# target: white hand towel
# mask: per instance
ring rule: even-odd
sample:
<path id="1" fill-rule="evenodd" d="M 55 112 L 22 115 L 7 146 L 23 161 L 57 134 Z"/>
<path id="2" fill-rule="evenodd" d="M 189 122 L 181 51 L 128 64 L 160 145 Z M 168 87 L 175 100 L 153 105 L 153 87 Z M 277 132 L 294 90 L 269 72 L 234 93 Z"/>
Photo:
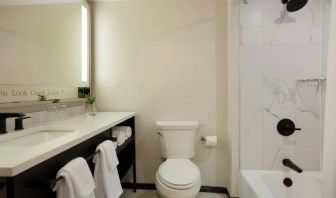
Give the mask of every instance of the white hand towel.
<path id="1" fill-rule="evenodd" d="M 63 179 L 57 182 L 57 183 L 53 190 L 57 192 L 57 198 L 95 198 L 94 190 L 95 188 L 95 184 L 91 173 L 88 165 L 84 158 L 77 158 L 71 161 L 58 171 L 57 177 L 63 177 Z"/>
<path id="2" fill-rule="evenodd" d="M 116 149 L 118 146 L 118 142 L 113 142 L 113 144 L 115 147 Z"/>
<path id="3" fill-rule="evenodd" d="M 132 136 L 132 131 L 131 127 L 127 127 L 126 130 L 126 137 L 129 138 Z"/>
<path id="4" fill-rule="evenodd" d="M 126 136 L 126 131 L 118 129 L 113 129 L 112 133 L 112 137 L 116 137 L 117 138 L 117 142 L 118 146 L 122 145 L 126 140 L 127 139 Z"/>
<path id="5" fill-rule="evenodd" d="M 115 131 L 125 131 L 122 133 L 125 133 L 126 139 L 130 138 L 132 135 L 132 131 L 131 127 L 127 126 L 117 126 L 113 128 Z"/>
<path id="6" fill-rule="evenodd" d="M 97 198 L 119 198 L 123 191 L 121 185 L 117 167 L 119 163 L 113 142 L 108 140 L 100 144 L 95 150 L 100 152 L 94 156 L 93 162 L 95 163 L 94 178 L 96 185 L 95 194 Z"/>

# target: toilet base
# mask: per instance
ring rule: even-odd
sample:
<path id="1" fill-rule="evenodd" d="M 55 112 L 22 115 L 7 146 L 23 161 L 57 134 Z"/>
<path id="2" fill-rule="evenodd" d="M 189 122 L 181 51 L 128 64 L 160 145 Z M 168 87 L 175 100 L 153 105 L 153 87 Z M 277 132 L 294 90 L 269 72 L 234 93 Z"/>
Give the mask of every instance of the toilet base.
<path id="1" fill-rule="evenodd" d="M 200 181 L 193 186 L 192 188 L 180 190 L 170 188 L 166 186 L 162 183 L 158 177 L 158 175 L 156 175 L 156 181 L 155 183 L 157 191 L 162 198 L 195 198 L 198 194 L 200 190 L 201 186 L 201 182 Z"/>

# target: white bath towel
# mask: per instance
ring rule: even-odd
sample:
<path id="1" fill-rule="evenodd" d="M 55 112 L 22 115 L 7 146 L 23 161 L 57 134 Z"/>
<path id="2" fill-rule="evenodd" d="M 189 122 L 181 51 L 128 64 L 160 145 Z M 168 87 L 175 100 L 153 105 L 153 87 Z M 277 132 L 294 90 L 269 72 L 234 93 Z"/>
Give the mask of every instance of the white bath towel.
<path id="1" fill-rule="evenodd" d="M 117 140 L 118 146 L 122 145 L 126 140 L 132 136 L 132 131 L 131 127 L 125 126 L 117 126 L 113 128 L 112 132 L 112 136 L 117 138 Z"/>
<path id="2" fill-rule="evenodd" d="M 59 170 L 56 177 L 63 177 L 63 179 L 57 182 L 57 183 L 53 190 L 57 192 L 57 198 L 95 198 L 94 190 L 95 188 L 95 184 L 91 173 L 88 164 L 84 158 L 77 158 L 67 163 L 64 167 Z"/>
<path id="3" fill-rule="evenodd" d="M 128 126 L 117 126 L 112 129 L 114 129 L 118 131 L 124 131 L 126 138 L 127 139 L 131 137 L 132 135 L 132 128 Z"/>
<path id="4" fill-rule="evenodd" d="M 125 131 L 121 130 L 113 130 L 112 133 L 112 137 L 118 138 L 117 139 L 117 146 L 121 146 L 124 142 L 125 144 L 126 139 L 126 136 Z"/>
<path id="5" fill-rule="evenodd" d="M 94 156 L 93 162 L 95 163 L 94 178 L 96 185 L 95 194 L 97 198 L 119 198 L 123 191 L 121 185 L 117 167 L 119 163 L 113 142 L 108 140 L 102 143 L 97 147 L 96 151 L 100 151 Z"/>

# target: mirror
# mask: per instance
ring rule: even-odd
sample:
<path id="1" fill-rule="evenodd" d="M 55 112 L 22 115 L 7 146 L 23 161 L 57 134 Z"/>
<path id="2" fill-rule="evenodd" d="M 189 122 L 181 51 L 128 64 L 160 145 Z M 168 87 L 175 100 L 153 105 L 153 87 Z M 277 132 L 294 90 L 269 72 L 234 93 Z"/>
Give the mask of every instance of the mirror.
<path id="1" fill-rule="evenodd" d="M 78 87 L 89 87 L 90 54 L 89 41 L 90 32 L 89 15 L 89 8 L 87 2 L 82 0 L 24 0 L 0 0 L 0 102 L 9 102 L 37 100 L 37 94 L 44 94 L 48 96 L 48 99 L 56 98 L 60 99 L 77 97 L 77 93 Z"/>

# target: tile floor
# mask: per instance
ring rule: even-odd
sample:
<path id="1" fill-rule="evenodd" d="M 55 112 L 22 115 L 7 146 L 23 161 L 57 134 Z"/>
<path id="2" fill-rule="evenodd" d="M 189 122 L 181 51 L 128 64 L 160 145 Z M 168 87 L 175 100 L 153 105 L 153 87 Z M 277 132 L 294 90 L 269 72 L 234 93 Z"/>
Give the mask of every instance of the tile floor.
<path id="1" fill-rule="evenodd" d="M 155 190 L 139 190 L 135 193 L 134 194 L 132 190 L 124 190 L 124 192 L 121 198 L 159 198 L 159 197 Z M 201 193 L 196 197 L 199 198 L 227 198 L 227 196 L 223 194 L 207 193 Z"/>

